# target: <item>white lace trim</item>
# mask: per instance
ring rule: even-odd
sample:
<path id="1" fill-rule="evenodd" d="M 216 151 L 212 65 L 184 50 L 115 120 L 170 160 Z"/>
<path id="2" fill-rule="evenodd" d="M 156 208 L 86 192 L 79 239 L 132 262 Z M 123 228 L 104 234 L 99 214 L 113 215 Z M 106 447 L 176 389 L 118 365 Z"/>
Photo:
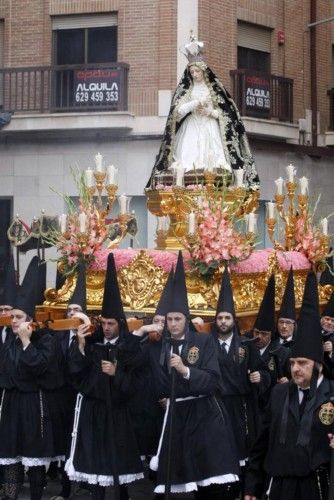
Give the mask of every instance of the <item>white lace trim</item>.
<path id="1" fill-rule="evenodd" d="M 79 393 L 76 401 L 75 412 L 72 436 L 71 449 L 70 456 L 65 465 L 65 470 L 71 480 L 79 482 L 83 481 L 89 484 L 98 484 L 105 487 L 114 485 L 114 477 L 112 476 L 93 474 L 89 474 L 82 472 L 76 471 L 74 467 L 73 462 L 76 447 L 78 426 L 83 396 Z M 119 476 L 119 484 L 125 484 L 130 483 L 136 480 L 144 478 L 144 473 L 138 473 L 136 474 L 127 474 Z"/>
<path id="2" fill-rule="evenodd" d="M 89 484 L 98 484 L 103 487 L 114 486 L 114 477 L 107 475 L 89 474 L 77 471 L 74 469 L 73 464 L 70 464 L 68 459 L 65 466 L 65 470 L 67 473 L 70 480 L 74 481 L 79 482 L 83 481 Z M 127 484 L 143 478 L 144 478 L 144 473 L 138 473 L 136 474 L 127 474 L 119 476 L 119 484 Z"/>
<path id="3" fill-rule="evenodd" d="M 203 480 L 181 484 L 171 484 L 171 493 L 184 493 L 198 490 L 198 486 L 204 487 L 213 484 L 220 484 L 231 483 L 239 481 L 239 477 L 234 474 L 226 474 L 224 475 L 216 476 L 208 478 Z M 165 485 L 158 485 L 153 492 L 157 493 L 165 493 Z"/>
<path id="4" fill-rule="evenodd" d="M 55 457 L 46 457 L 40 458 L 30 457 L 26 457 L 4 458 L 0 458 L 0 465 L 9 465 L 17 463 L 21 463 L 25 466 L 29 467 L 45 465 L 45 466 L 49 466 L 50 462 L 55 461 L 61 460 L 63 461 L 65 460 L 65 456 L 59 456 Z"/>

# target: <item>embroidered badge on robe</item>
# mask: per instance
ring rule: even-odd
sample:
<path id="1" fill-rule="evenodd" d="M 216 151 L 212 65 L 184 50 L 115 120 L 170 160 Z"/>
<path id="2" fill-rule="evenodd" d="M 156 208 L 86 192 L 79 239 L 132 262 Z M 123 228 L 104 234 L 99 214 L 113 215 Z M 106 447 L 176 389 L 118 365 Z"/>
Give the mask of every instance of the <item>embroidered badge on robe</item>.
<path id="1" fill-rule="evenodd" d="M 274 371 L 275 369 L 275 361 L 273 356 L 271 357 L 270 358 L 268 362 L 268 367 L 270 371 Z"/>
<path id="2" fill-rule="evenodd" d="M 319 412 L 319 418 L 321 422 L 325 425 L 331 425 L 334 421 L 334 408 L 333 403 L 329 402 L 327 403 L 322 405 Z"/>
<path id="3" fill-rule="evenodd" d="M 199 357 L 199 348 L 196 346 L 194 346 L 190 348 L 188 352 L 187 361 L 190 364 L 194 364 L 198 361 Z"/>
<path id="4" fill-rule="evenodd" d="M 242 363 L 244 360 L 246 355 L 246 351 L 245 348 L 241 347 L 239 347 L 239 363 Z"/>

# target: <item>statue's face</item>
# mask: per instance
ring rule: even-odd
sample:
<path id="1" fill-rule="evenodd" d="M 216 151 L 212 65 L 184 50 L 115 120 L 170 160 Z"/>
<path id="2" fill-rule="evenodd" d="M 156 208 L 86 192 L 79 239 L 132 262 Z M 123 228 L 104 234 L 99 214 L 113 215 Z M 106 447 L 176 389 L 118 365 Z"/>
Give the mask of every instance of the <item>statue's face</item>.
<path id="1" fill-rule="evenodd" d="M 189 68 L 190 74 L 194 82 L 199 82 L 203 81 L 204 77 L 204 74 L 202 69 L 195 65 L 191 66 L 190 69 Z"/>

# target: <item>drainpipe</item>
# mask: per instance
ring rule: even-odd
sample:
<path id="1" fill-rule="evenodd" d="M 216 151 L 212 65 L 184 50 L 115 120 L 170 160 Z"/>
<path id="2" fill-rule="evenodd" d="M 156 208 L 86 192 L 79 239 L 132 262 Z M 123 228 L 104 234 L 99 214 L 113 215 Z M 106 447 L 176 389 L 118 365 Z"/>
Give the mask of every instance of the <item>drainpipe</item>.
<path id="1" fill-rule="evenodd" d="M 316 51 L 316 25 L 314 25 L 309 27 L 310 31 L 310 83 L 311 99 L 312 121 L 312 146 L 315 147 L 317 146 L 317 132 L 318 128 L 317 123 L 318 112 L 317 95 L 317 74 Z M 310 0 L 310 24 L 316 23 L 316 0 Z"/>

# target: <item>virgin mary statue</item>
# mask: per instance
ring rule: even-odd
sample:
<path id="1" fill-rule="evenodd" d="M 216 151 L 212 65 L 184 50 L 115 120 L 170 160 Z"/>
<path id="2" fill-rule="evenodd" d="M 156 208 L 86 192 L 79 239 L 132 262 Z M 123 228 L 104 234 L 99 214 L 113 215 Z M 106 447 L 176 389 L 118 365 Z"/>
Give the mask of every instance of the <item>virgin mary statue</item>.
<path id="1" fill-rule="evenodd" d="M 229 171 L 244 169 L 244 183 L 248 189 L 259 189 L 259 179 L 240 114 L 233 100 L 220 81 L 203 60 L 203 43 L 197 41 L 192 35 L 190 43 L 185 46 L 187 58 L 189 62 L 176 89 L 172 101 L 160 149 L 147 187 L 154 188 L 161 172 L 171 170 L 175 161 L 181 165 L 185 172 L 206 169 L 219 168 Z"/>

